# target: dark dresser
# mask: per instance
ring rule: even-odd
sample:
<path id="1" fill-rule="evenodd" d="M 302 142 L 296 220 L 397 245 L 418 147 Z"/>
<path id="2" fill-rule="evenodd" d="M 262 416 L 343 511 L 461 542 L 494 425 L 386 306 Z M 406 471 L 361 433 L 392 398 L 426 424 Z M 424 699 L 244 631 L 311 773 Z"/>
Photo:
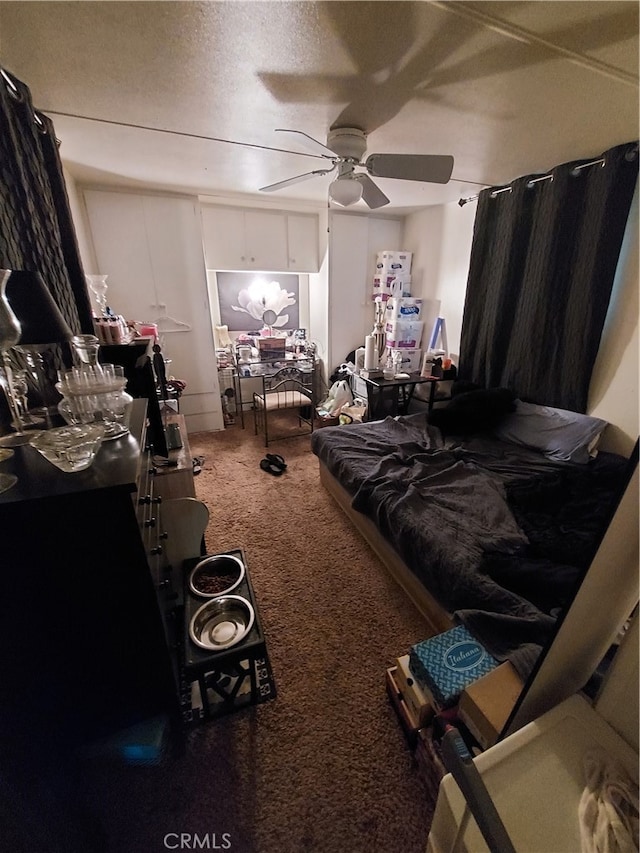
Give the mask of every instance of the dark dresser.
<path id="1" fill-rule="evenodd" d="M 176 667 L 172 648 L 171 603 L 175 597 L 170 570 L 163 559 L 161 501 L 150 449 L 145 449 L 146 401 L 139 399 L 132 404 L 129 435 L 103 444 L 91 468 L 72 474 L 62 473 L 30 447 L 15 448 L 15 457 L 2 463 L 1 471 L 17 475 L 18 483 L 0 496 L 0 669 L 3 685 L 0 701 L 0 728 L 5 736 L 29 740 L 31 730 L 38 726 L 71 747 L 91 741 L 161 713 L 177 719 L 179 707 Z"/>

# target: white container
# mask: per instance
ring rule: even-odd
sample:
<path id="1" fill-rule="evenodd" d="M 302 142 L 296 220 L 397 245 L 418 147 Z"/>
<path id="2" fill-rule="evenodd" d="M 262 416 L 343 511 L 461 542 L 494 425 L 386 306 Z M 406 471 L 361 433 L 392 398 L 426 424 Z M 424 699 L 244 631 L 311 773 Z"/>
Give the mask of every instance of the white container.
<path id="1" fill-rule="evenodd" d="M 584 764 L 585 756 L 595 756 L 619 763 L 636 785 L 638 777 L 638 755 L 581 695 L 575 695 L 476 757 L 474 763 L 503 822 L 514 848 L 518 851 L 551 851 L 569 853 L 581 849 L 579 809 L 586 786 Z M 453 777 L 448 773 L 440 784 L 436 809 L 427 844 L 427 853 L 456 850 L 460 853 L 482 853 L 489 850 Z"/>
<path id="2" fill-rule="evenodd" d="M 400 369 L 403 372 L 419 372 L 421 365 L 422 348 L 404 348 L 396 349 L 390 348 L 390 352 L 392 357 L 397 353 L 399 353 L 401 358 Z"/>
<path id="3" fill-rule="evenodd" d="M 385 250 L 377 253 L 376 262 L 376 275 L 389 274 L 393 274 L 397 275 L 401 273 L 409 274 L 411 270 L 412 256 L 412 252 L 402 251 L 395 251 Z"/>
<path id="4" fill-rule="evenodd" d="M 422 320 L 423 300 L 419 298 L 407 297 L 398 297 L 394 296 L 386 301 L 386 322 L 392 322 L 402 320 Z"/>
<path id="5" fill-rule="evenodd" d="M 424 324 L 422 321 L 399 320 L 386 323 L 386 344 L 390 349 L 401 348 L 403 349 L 420 347 Z"/>

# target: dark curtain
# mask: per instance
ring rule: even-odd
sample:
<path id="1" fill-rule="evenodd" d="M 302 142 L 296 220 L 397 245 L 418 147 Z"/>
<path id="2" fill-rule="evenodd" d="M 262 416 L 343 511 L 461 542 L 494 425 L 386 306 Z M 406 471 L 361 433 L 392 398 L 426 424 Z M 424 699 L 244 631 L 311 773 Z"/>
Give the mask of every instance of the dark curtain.
<path id="1" fill-rule="evenodd" d="M 531 175 L 517 179 L 508 190 L 485 189 L 480 194 L 475 222 L 461 337 L 459 378 L 487 387 L 510 387 L 522 400 L 582 412 L 586 411 L 589 383 L 607 310 L 620 250 L 638 173 L 638 145 L 634 142 L 612 148 L 601 155 L 605 165 L 584 160 L 563 164 L 552 170 L 550 180 Z"/>
<path id="2" fill-rule="evenodd" d="M 13 86 L 0 74 L 0 268 L 36 271 L 40 273 L 73 333 L 93 334 L 91 306 L 77 244 L 53 124 L 49 118 L 33 110 L 29 88 L 5 71 Z"/>

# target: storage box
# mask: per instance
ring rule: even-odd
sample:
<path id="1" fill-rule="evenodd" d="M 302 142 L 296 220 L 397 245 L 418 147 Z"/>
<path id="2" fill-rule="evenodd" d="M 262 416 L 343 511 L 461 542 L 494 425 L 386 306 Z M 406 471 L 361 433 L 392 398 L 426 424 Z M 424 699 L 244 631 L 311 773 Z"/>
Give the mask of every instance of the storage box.
<path id="1" fill-rule="evenodd" d="M 390 274 L 411 273 L 412 253 L 405 251 L 397 251 L 385 250 L 377 253 L 376 260 L 376 275 Z"/>
<path id="2" fill-rule="evenodd" d="M 351 378 L 351 387 L 353 394 L 357 395 L 367 400 L 368 392 L 367 385 L 363 378 L 359 376 L 354 374 Z"/>
<path id="3" fill-rule="evenodd" d="M 437 793 L 441 781 L 447 772 L 442 760 L 437 740 L 431 726 L 419 728 L 414 755 L 418 768 L 427 790 L 435 800 Z"/>
<path id="4" fill-rule="evenodd" d="M 405 655 L 397 659 L 396 682 L 399 690 L 414 719 L 417 721 L 418 727 L 423 727 L 430 723 L 434 715 L 434 709 L 427 697 L 411 674 L 409 666 L 409 655 Z"/>
<path id="5" fill-rule="evenodd" d="M 314 426 L 315 430 L 316 429 L 329 426 L 337 426 L 340 424 L 338 415 L 320 415 L 317 411 Z"/>
<path id="6" fill-rule="evenodd" d="M 487 749 L 495 744 L 523 689 L 523 682 L 511 663 L 506 661 L 487 674 L 468 686 L 461 695 L 458 708 L 458 715 L 482 748 Z"/>
<path id="7" fill-rule="evenodd" d="M 387 346 L 392 349 L 399 348 L 418 348 L 420 347 L 424 323 L 421 321 L 398 320 L 393 322 L 387 322 L 385 329 Z"/>
<path id="8" fill-rule="evenodd" d="M 375 275 L 373 281 L 373 299 L 379 296 L 385 301 L 392 297 L 410 296 L 411 290 L 411 276 L 406 274 L 394 275 L 390 273 L 385 275 Z"/>
<path id="9" fill-rule="evenodd" d="M 255 340 L 261 358 L 284 358 L 286 354 L 286 338 L 282 337 L 258 337 Z"/>
<path id="10" fill-rule="evenodd" d="M 455 705 L 464 689 L 473 682 L 497 667 L 498 663 L 470 633 L 464 626 L 460 625 L 448 631 L 421 642 L 412 647 L 410 651 L 410 671 L 437 711 Z"/>
<path id="11" fill-rule="evenodd" d="M 404 732 L 410 745 L 414 747 L 418 734 L 418 724 L 403 698 L 397 683 L 397 667 L 393 667 L 386 670 L 385 680 L 387 693 L 391 702 L 395 709 Z"/>
<path id="12" fill-rule="evenodd" d="M 392 359 L 397 352 L 401 355 L 400 371 L 411 373 L 420 371 L 422 348 L 402 348 L 398 349 L 390 348 Z"/>
<path id="13" fill-rule="evenodd" d="M 392 322 L 402 320 L 422 320 L 423 301 L 421 298 L 407 297 L 394 297 L 389 298 L 386 302 L 386 322 Z"/>

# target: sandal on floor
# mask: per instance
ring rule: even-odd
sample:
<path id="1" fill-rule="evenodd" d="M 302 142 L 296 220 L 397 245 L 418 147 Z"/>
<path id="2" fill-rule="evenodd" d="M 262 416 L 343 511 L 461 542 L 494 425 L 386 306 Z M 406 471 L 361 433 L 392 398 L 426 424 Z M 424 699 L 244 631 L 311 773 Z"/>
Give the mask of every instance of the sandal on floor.
<path id="1" fill-rule="evenodd" d="M 279 476 L 283 473 L 284 469 L 271 462 L 268 458 L 263 458 L 260 463 L 260 468 L 265 471 L 266 471 L 275 476 Z"/>
<path id="2" fill-rule="evenodd" d="M 266 454 L 266 458 L 269 462 L 284 471 L 287 467 L 287 464 L 282 456 L 278 454 L 270 454 Z"/>

